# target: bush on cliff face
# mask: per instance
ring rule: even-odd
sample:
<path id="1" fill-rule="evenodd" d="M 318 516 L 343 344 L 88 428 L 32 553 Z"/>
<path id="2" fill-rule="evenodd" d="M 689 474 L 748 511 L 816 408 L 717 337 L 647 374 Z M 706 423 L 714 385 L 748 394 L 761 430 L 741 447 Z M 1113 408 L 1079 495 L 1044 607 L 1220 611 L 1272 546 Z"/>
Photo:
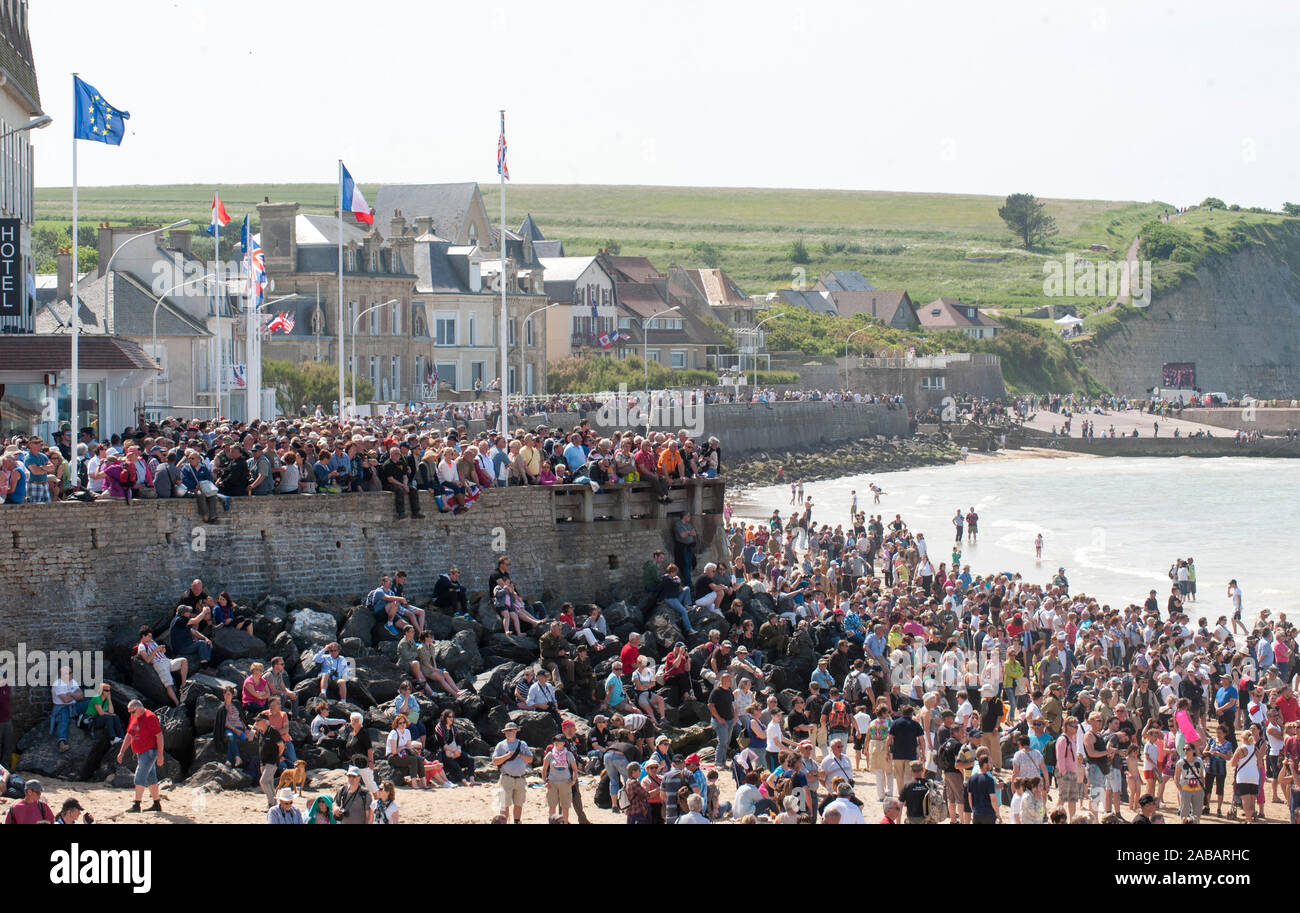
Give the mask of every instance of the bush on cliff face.
<path id="1" fill-rule="evenodd" d="M 1051 331 L 1031 323 L 1003 316 L 999 318 L 1005 328 L 992 339 L 974 340 L 955 330 L 932 335 L 935 341 L 947 347 L 949 351 L 983 352 L 1000 356 L 1004 380 L 1009 393 L 1075 392 L 1098 395 L 1108 392 L 1076 357 L 1071 348 Z"/>
<path id="2" fill-rule="evenodd" d="M 553 394 L 575 394 L 595 392 L 617 391 L 620 384 L 625 384 L 628 390 L 641 390 L 645 383 L 645 364 L 640 357 L 632 357 L 622 360 L 598 356 L 572 357 L 548 366 L 547 379 L 548 391 Z M 713 385 L 717 383 L 717 374 L 711 371 L 693 370 L 673 370 L 652 360 L 649 365 L 649 383 L 652 390 L 673 387 Z"/>

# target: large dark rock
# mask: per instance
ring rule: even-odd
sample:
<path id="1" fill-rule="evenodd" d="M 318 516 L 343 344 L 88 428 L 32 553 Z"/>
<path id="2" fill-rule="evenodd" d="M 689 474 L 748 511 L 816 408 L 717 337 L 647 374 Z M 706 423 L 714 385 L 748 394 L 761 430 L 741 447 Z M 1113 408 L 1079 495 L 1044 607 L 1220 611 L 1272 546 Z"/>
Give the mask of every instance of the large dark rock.
<path id="1" fill-rule="evenodd" d="M 259 661 L 249 658 L 227 660 L 219 665 L 215 672 L 216 677 L 237 683 L 242 686 L 243 681 L 251 675 L 251 667 L 254 662 Z"/>
<path id="2" fill-rule="evenodd" d="M 489 709 L 486 701 L 480 696 L 472 692 L 464 692 L 454 703 L 454 709 L 458 717 L 470 720 L 476 720 L 484 714 Z"/>
<path id="3" fill-rule="evenodd" d="M 520 726 L 520 737 L 532 748 L 543 751 L 558 730 L 556 723 L 550 714 L 542 711 L 516 710 L 509 713 L 510 720 Z"/>
<path id="4" fill-rule="evenodd" d="M 152 707 L 171 705 L 171 700 L 157 673 L 152 666 L 137 658 L 130 661 L 131 671 L 131 684 L 138 693 L 143 695 L 143 700 L 146 705 Z M 172 673 L 174 690 L 179 673 Z"/>
<path id="5" fill-rule="evenodd" d="M 436 642 L 434 655 L 436 663 L 447 671 L 454 679 L 459 680 L 483 670 L 484 662 L 472 631 L 460 631 L 450 640 Z"/>
<path id="6" fill-rule="evenodd" d="M 19 761 L 16 769 L 26 774 L 65 779 L 77 779 L 95 750 L 96 740 L 87 732 L 74 725 L 70 725 L 68 735 L 68 752 L 59 752 L 57 738 L 49 730 L 47 719 L 28 732 L 18 742 Z"/>
<path id="7" fill-rule="evenodd" d="M 176 757 L 182 764 L 186 764 L 192 756 L 195 733 L 195 727 L 183 706 L 158 709 L 157 714 L 163 733 L 165 752 Z"/>
<path id="8" fill-rule="evenodd" d="M 647 634 L 654 634 L 654 646 L 663 651 L 669 651 L 675 643 L 684 639 L 680 625 L 681 619 L 673 610 L 661 605 L 653 613 L 647 621 Z M 643 644 L 641 651 L 655 655 L 661 655 Z M 626 674 L 633 670 L 624 670 Z"/>
<path id="9" fill-rule="evenodd" d="M 105 644 L 105 660 L 121 672 L 127 673 L 131 671 L 131 662 L 135 654 L 135 650 L 140 640 L 138 625 L 126 625 L 110 632 L 109 636 Z"/>
<path id="10" fill-rule="evenodd" d="M 539 657 L 539 649 L 537 640 L 529 636 L 509 634 L 493 634 L 488 639 L 485 650 L 510 661 L 521 663 L 529 663 L 536 662 Z"/>
<path id="11" fill-rule="evenodd" d="M 209 695 L 222 702 L 225 686 L 235 686 L 237 697 L 243 680 L 236 681 L 203 673 L 191 675 L 181 690 L 180 697 L 183 704 L 192 712 L 201 696 Z"/>
<path id="12" fill-rule="evenodd" d="M 334 615 L 311 609 L 301 609 L 291 614 L 287 629 L 300 649 L 318 650 L 337 639 L 338 627 Z"/>
<path id="13" fill-rule="evenodd" d="M 206 735 L 211 734 L 214 728 L 214 721 L 219 710 L 223 707 L 223 703 L 211 694 L 202 694 L 197 699 L 193 707 L 193 714 L 194 730 L 196 735 Z"/>
<path id="14" fill-rule="evenodd" d="M 452 630 L 457 633 L 464 631 L 469 631 L 473 633 L 477 643 L 482 644 L 485 640 L 489 632 L 477 620 L 463 616 L 458 616 L 451 619 L 452 626 Z"/>
<path id="15" fill-rule="evenodd" d="M 147 701 L 147 696 L 131 686 L 106 678 L 104 682 L 110 685 L 112 701 L 119 717 L 126 718 L 128 704 L 133 700 L 139 700 L 143 703 Z"/>
<path id="16" fill-rule="evenodd" d="M 341 766 L 342 760 L 336 752 L 323 748 L 312 743 L 305 743 L 298 751 L 298 755 L 306 764 L 309 769 L 319 769 L 323 768 L 332 769 Z"/>
<path id="17" fill-rule="evenodd" d="M 357 606 L 351 612 L 339 633 L 339 638 L 358 638 L 365 646 L 370 647 L 373 643 L 372 637 L 376 625 L 376 621 L 371 611 L 362 606 Z"/>
<path id="18" fill-rule="evenodd" d="M 287 602 L 286 607 L 289 614 L 304 609 L 332 615 L 338 623 L 342 623 L 353 606 L 359 603 L 361 599 L 332 599 L 296 598 Z"/>
<path id="19" fill-rule="evenodd" d="M 292 637 L 286 632 L 282 631 L 271 641 L 268 652 L 268 658 L 280 657 L 285 659 L 285 671 L 291 675 L 298 673 L 300 663 L 299 658 L 299 651 Z"/>
<path id="20" fill-rule="evenodd" d="M 522 672 L 525 665 L 507 662 L 496 666 L 487 670 L 476 677 L 473 684 L 476 693 L 485 701 L 491 704 L 500 700 L 503 689 Z"/>
<path id="21" fill-rule="evenodd" d="M 471 599 L 470 606 L 471 612 L 474 618 L 488 634 L 495 634 L 503 631 L 501 619 L 490 598 L 481 600 L 476 607 Z"/>
<path id="22" fill-rule="evenodd" d="M 638 605 L 622 600 L 611 602 L 611 604 L 602 611 L 607 624 L 611 629 L 625 623 L 630 622 L 634 625 L 641 625 L 644 621 L 644 617 Z M 584 619 L 578 618 L 579 624 Z"/>
<path id="23" fill-rule="evenodd" d="M 266 641 L 230 626 L 223 626 L 213 632 L 211 638 L 213 645 L 213 662 L 218 663 L 226 659 L 250 657 L 261 660 L 267 656 L 268 651 Z"/>
<path id="24" fill-rule="evenodd" d="M 431 632 L 436 640 L 450 640 L 456 631 L 452 617 L 437 609 L 431 608 L 426 610 L 425 630 Z"/>
<path id="25" fill-rule="evenodd" d="M 761 622 L 765 620 L 776 612 L 776 602 L 769 593 L 758 593 L 753 595 L 746 606 L 746 612 Z"/>

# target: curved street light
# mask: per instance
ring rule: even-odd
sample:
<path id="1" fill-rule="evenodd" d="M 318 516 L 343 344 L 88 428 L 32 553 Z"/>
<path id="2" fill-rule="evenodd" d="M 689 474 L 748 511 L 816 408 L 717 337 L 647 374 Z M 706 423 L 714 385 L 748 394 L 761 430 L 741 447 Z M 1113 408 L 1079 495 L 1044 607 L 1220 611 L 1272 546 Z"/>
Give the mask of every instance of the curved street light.
<path id="1" fill-rule="evenodd" d="M 751 357 L 751 363 L 756 373 L 757 369 L 756 364 L 756 353 L 752 350 L 757 348 L 758 332 L 765 323 L 786 316 L 786 312 L 778 312 L 767 317 L 761 320 L 752 327 L 746 329 L 747 335 L 753 335 L 754 343 L 750 353 Z M 741 369 L 743 373 L 743 358 L 742 360 Z"/>
<path id="2" fill-rule="evenodd" d="M 521 334 L 519 340 L 520 358 L 519 393 L 523 394 L 526 372 L 526 342 L 527 336 L 526 331 L 530 320 L 534 316 L 562 304 L 570 304 L 566 301 L 558 301 L 534 310 L 526 315 L 521 325 Z"/>
<path id="3" fill-rule="evenodd" d="M 357 314 L 353 321 L 352 334 L 352 357 L 353 363 L 351 391 L 354 410 L 356 407 L 356 375 L 358 366 L 356 362 L 356 337 L 360 318 L 371 312 L 381 308 L 400 303 L 402 299 L 391 299 L 385 302 L 369 307 Z M 340 406 L 340 415 L 342 415 L 342 406 Z"/>
<path id="4" fill-rule="evenodd" d="M 213 272 L 200 277 L 185 280 L 166 290 L 157 297 L 154 305 L 152 319 L 153 328 L 152 337 L 152 348 L 156 354 L 158 347 L 157 319 L 159 307 L 168 294 L 191 283 L 199 283 L 216 277 Z M 157 406 L 157 396 L 158 374 L 162 372 L 156 369 L 153 384 L 153 395 L 154 405 Z"/>
<path id="5" fill-rule="evenodd" d="M 872 328 L 870 325 L 859 329 L 849 334 L 845 343 L 845 391 L 848 391 L 849 387 L 848 377 L 849 371 L 849 341 L 855 336 Z"/>
<path id="6" fill-rule="evenodd" d="M 649 324 L 662 315 L 681 310 L 679 306 L 674 306 L 654 314 L 642 323 L 643 340 L 643 364 L 645 372 L 646 416 L 646 434 L 649 435 L 652 409 L 650 408 L 649 397 L 648 362 L 648 344 Z"/>

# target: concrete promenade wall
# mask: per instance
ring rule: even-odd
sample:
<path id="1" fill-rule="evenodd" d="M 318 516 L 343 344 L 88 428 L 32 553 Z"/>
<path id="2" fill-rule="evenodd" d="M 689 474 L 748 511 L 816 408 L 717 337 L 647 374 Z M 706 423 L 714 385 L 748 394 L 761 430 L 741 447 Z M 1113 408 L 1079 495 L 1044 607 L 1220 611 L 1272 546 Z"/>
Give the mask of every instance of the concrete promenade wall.
<path id="1" fill-rule="evenodd" d="M 1288 441 L 1276 439 L 1265 439 L 1251 444 L 1238 444 L 1231 437 L 1213 438 L 1194 438 L 1150 437 L 1083 440 L 1076 438 L 1054 438 L 1044 436 L 1025 439 L 1024 445 L 1031 447 L 1056 446 L 1065 451 L 1109 456 L 1154 457 L 1192 456 L 1203 457 L 1247 456 L 1252 457 L 1300 457 L 1300 441 Z"/>
<path id="2" fill-rule="evenodd" d="M 1275 407 L 1271 408 L 1256 407 L 1252 410 L 1240 408 L 1203 408 L 1185 409 L 1178 417 L 1232 430 L 1257 431 L 1267 434 L 1280 434 L 1293 429 L 1300 429 L 1300 408 Z"/>
<path id="3" fill-rule="evenodd" d="M 890 409 L 882 404 L 814 402 L 779 402 L 771 404 L 717 404 L 702 407 L 704 436 L 717 436 L 721 442 L 724 460 L 759 451 L 787 451 L 824 444 L 851 442 L 880 435 L 890 437 L 909 434 L 908 416 L 904 409 Z M 594 415 L 588 415 L 593 428 L 612 431 L 627 424 L 602 425 Z M 664 424 L 653 426 L 657 429 L 674 431 L 689 424 L 669 422 L 666 414 Z M 552 417 L 552 423 L 564 426 L 565 422 Z M 568 424 L 577 424 L 574 417 Z"/>
<path id="4" fill-rule="evenodd" d="M 0 508 L 0 649 L 13 650 L 19 642 L 34 650 L 103 648 L 109 632 L 124 623 L 152 619 L 175 604 L 193 578 L 201 578 L 211 594 L 226 589 L 241 603 L 267 594 L 298 598 L 355 598 L 375 586 L 380 574 L 404 568 L 409 574 L 407 592 L 417 605 L 428 598 L 438 575 L 456 563 L 468 590 L 485 589 L 500 545 L 512 560 L 512 575 L 525 597 L 590 602 L 607 593 L 640 594 L 640 568 L 656 547 L 671 547 L 671 517 L 556 523 L 554 494 L 545 486 L 486 491 L 469 514 L 453 518 L 427 503 L 425 519 L 395 521 L 392 497 L 386 493 L 237 499 L 218 525 L 197 523 L 192 500 L 12 505 Z M 720 512 L 693 517 L 699 534 L 698 564 L 715 559 L 726 547 Z M 713 495 L 706 503 L 720 507 L 722 482 L 707 482 Z M 48 704 L 48 690 L 30 698 Z"/>

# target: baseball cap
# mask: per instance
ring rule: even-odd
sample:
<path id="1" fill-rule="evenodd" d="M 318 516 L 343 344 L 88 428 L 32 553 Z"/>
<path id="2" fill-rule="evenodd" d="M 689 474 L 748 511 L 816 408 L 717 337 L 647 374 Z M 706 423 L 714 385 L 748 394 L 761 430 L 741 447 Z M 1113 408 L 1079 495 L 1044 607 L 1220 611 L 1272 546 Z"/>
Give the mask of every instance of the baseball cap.
<path id="1" fill-rule="evenodd" d="M 697 764 L 697 765 L 701 763 L 699 753 L 692 753 L 685 758 L 685 764 Z"/>

